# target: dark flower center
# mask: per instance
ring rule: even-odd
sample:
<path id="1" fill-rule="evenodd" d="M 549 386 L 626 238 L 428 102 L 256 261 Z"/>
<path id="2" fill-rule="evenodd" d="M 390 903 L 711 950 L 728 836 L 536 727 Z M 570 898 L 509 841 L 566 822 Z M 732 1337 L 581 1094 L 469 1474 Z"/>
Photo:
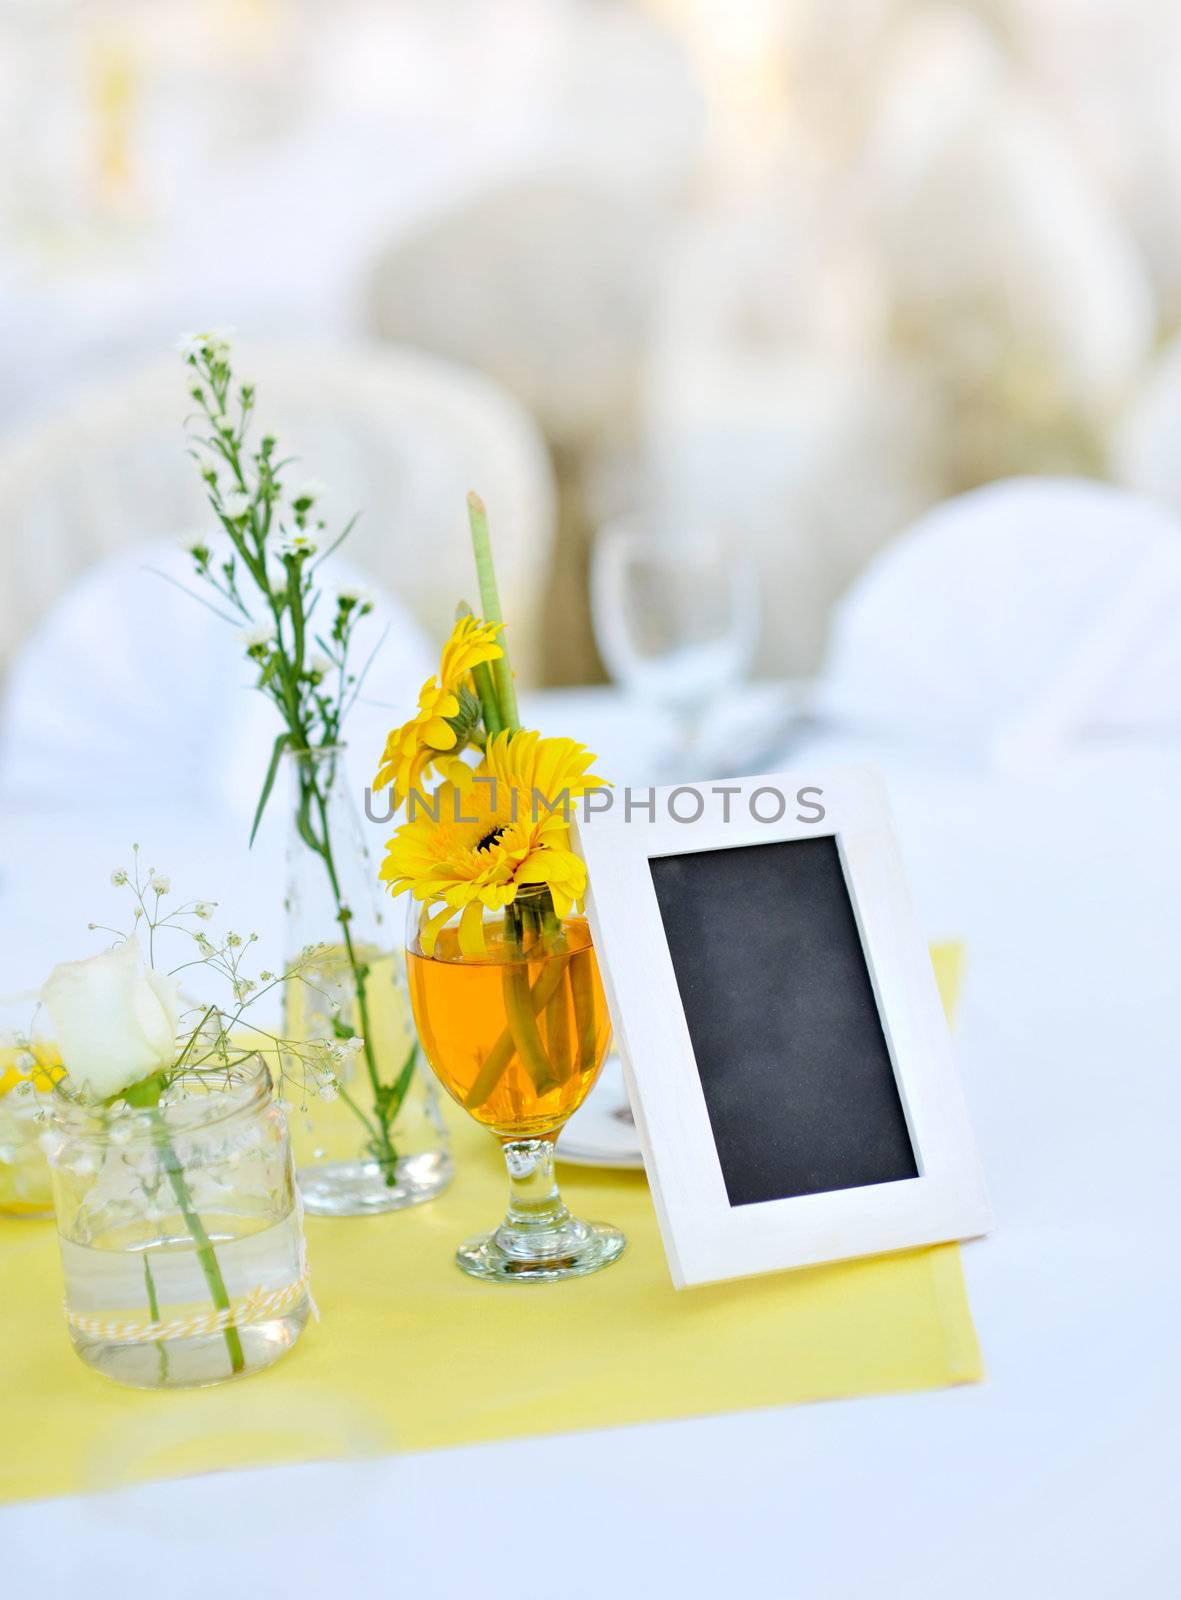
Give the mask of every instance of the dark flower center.
<path id="1" fill-rule="evenodd" d="M 482 851 L 490 849 L 500 838 L 505 830 L 503 826 L 497 826 L 484 835 L 475 846 L 476 851 Z"/>

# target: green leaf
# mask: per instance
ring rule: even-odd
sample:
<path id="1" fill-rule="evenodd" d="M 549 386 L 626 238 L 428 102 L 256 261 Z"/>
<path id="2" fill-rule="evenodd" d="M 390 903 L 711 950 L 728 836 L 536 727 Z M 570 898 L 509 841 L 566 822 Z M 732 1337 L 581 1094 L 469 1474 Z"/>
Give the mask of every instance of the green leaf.
<path id="1" fill-rule="evenodd" d="M 318 552 L 312 564 L 313 568 L 318 567 L 322 562 L 330 557 L 348 537 L 359 518 L 359 511 L 347 522 L 342 531 L 322 552 Z"/>
<path id="2" fill-rule="evenodd" d="M 479 722 L 481 714 L 481 700 L 462 684 L 457 691 L 459 709 L 456 716 L 444 719 L 457 735 L 457 750 L 466 743 Z"/>
<path id="3" fill-rule="evenodd" d="M 137 1108 L 144 1108 L 158 1105 L 164 1086 L 161 1076 L 157 1073 L 128 1086 L 117 1094 L 109 1098 L 109 1104 L 121 1098 L 130 1106 Z"/>
<path id="4" fill-rule="evenodd" d="M 254 817 L 248 845 L 252 846 L 275 781 L 281 756 L 289 740 L 289 731 L 284 731 L 276 738 L 262 789 Z"/>
<path id="5" fill-rule="evenodd" d="M 388 1101 L 383 1107 L 387 1120 L 392 1121 L 397 1116 L 409 1087 L 414 1072 L 418 1054 L 418 1044 L 416 1039 L 411 1044 L 398 1077 L 393 1085 L 385 1086 L 388 1090 Z"/>

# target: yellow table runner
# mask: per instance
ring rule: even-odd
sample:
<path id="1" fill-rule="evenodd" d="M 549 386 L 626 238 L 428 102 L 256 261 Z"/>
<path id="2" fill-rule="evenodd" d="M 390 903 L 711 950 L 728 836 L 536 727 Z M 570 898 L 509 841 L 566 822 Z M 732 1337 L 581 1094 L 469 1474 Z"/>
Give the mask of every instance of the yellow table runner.
<path id="1" fill-rule="evenodd" d="M 277 1366 L 246 1381 L 198 1391 L 146 1394 L 119 1388 L 85 1368 L 70 1350 L 61 1310 L 60 1271 L 52 1223 L 14 1220 L 0 1222 L 0 1501 L 51 1496 L 218 1469 L 381 1454 L 773 1406 L 831 1397 L 915 1390 L 977 1380 L 982 1367 L 955 1244 L 678 1292 L 671 1287 L 644 1176 L 562 1167 L 562 1189 L 577 1212 L 621 1224 L 630 1242 L 622 1261 L 596 1276 L 554 1285 L 503 1287 L 474 1282 L 456 1271 L 450 1256 L 457 1241 L 494 1223 L 506 1201 L 503 1165 L 491 1139 L 458 1113 L 453 1124 L 458 1177 L 442 1199 L 411 1212 L 366 1219 L 308 1219 L 309 1255 L 322 1319 Z M 932 952 L 949 1009 L 958 975 L 959 947 L 943 946 Z"/>

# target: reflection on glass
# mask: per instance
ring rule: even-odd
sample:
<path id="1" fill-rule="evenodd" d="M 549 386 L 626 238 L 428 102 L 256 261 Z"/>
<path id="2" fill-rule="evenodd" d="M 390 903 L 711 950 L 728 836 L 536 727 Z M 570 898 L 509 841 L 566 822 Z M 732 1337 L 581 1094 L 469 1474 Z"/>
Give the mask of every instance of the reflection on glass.
<path id="1" fill-rule="evenodd" d="M 592 609 L 597 643 L 609 672 L 622 687 L 660 713 L 671 738 L 665 761 L 670 779 L 687 774 L 709 711 L 749 672 L 758 638 L 758 598 L 756 577 L 740 540 L 732 531 L 715 528 L 683 529 L 651 519 L 625 518 L 603 527 L 595 544 L 591 570 Z"/>

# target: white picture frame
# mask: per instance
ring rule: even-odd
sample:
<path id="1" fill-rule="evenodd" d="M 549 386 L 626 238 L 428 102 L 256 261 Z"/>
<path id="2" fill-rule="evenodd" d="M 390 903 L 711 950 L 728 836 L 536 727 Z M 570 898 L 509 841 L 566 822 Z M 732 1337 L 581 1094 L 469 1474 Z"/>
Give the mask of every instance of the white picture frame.
<path id="1" fill-rule="evenodd" d="M 972 1237 L 991 1228 L 989 1201 L 928 950 L 912 908 L 883 782 L 871 767 L 855 767 L 828 772 L 800 771 L 669 788 L 602 794 L 572 804 L 572 830 L 589 872 L 587 912 L 673 1282 L 681 1287 Z M 918 1170 L 915 1178 L 733 1206 L 727 1192 L 649 863 L 653 857 L 833 836 L 857 925 Z"/>

